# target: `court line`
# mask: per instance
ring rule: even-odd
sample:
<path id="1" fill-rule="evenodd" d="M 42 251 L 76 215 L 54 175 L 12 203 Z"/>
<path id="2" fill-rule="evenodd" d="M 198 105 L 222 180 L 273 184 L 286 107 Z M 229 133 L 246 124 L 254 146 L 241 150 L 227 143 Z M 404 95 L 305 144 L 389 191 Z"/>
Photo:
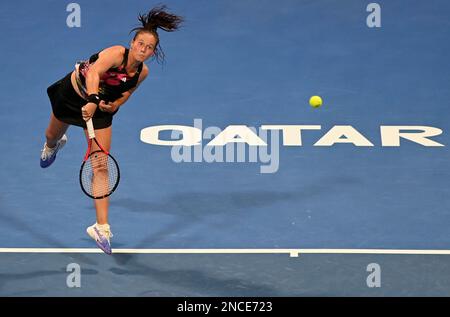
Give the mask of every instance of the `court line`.
<path id="1" fill-rule="evenodd" d="M 113 253 L 118 254 L 288 254 L 292 257 L 297 257 L 301 254 L 379 254 L 410 255 L 450 255 L 450 250 L 424 250 L 402 249 L 112 249 Z M 0 248 L 0 253 L 103 253 L 100 249 L 96 248 Z"/>

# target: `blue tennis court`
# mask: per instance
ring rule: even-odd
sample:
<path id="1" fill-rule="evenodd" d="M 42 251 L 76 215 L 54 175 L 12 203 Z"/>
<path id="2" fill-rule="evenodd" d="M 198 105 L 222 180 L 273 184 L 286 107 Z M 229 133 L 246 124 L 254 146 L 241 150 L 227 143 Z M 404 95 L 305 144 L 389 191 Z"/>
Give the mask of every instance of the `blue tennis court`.
<path id="1" fill-rule="evenodd" d="M 109 215 L 112 232 L 112 256 L 103 254 L 84 230 L 96 220 L 93 203 L 80 190 L 78 174 L 87 143 L 82 128 L 69 127 L 67 144 L 49 169 L 40 169 L 38 161 L 51 111 L 46 89 L 52 83 L 73 70 L 75 63 L 111 45 L 129 45 L 138 16 L 157 4 L 146 1 L 77 1 L 75 10 L 66 2 L 48 0 L 36 2 L 19 0 L 0 3 L 3 102 L 0 108 L 1 142 L 5 151 L 0 170 L 0 296 L 449 296 L 450 213 L 449 160 L 450 71 L 449 67 L 450 5 L 449 1 L 378 0 L 375 6 L 360 0 L 324 0 L 164 1 L 170 10 L 186 18 L 182 28 L 174 33 L 159 32 L 166 59 L 164 66 L 149 60 L 149 75 L 114 118 L 111 150 L 120 164 L 122 179 L 116 192 L 111 196 Z M 201 132 L 201 145 L 180 147 L 150 144 L 149 136 L 141 132 L 148 128 L 174 125 L 194 128 Z M 206 145 L 229 126 L 254 131 L 250 136 L 265 142 L 267 146 L 250 146 L 242 133 L 225 145 L 212 148 Z M 68 287 L 69 264 L 76 263 L 81 271 L 81 287 Z M 180 131 L 168 129 L 154 136 L 163 142 L 182 140 Z M 324 105 L 316 109 L 307 103 L 313 95 L 321 96 Z"/>

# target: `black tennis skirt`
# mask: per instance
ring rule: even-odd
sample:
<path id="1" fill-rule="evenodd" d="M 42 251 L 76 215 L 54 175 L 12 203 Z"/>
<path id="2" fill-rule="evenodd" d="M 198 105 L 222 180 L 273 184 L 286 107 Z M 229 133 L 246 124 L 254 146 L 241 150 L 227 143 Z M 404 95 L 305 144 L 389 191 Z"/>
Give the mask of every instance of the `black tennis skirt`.
<path id="1" fill-rule="evenodd" d="M 86 124 L 82 116 L 81 108 L 88 102 L 78 95 L 74 89 L 71 82 L 71 72 L 63 78 L 59 80 L 47 88 L 47 93 L 49 97 L 55 117 L 60 120 L 68 124 L 74 125 L 86 128 Z M 101 112 L 98 107 L 93 117 L 93 124 L 95 129 L 101 129 L 111 126 L 113 117 L 113 113 Z"/>

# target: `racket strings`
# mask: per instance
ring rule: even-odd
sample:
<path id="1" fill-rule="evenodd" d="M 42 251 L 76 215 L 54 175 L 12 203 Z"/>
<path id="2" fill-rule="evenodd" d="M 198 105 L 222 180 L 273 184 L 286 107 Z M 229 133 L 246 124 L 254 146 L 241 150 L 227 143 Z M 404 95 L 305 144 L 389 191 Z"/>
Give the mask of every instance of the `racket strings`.
<path id="1" fill-rule="evenodd" d="M 115 188 L 119 177 L 119 173 L 117 165 L 111 157 L 102 152 L 93 152 L 84 164 L 81 175 L 81 182 L 84 189 L 88 194 L 94 197 L 102 197 L 111 194 Z"/>

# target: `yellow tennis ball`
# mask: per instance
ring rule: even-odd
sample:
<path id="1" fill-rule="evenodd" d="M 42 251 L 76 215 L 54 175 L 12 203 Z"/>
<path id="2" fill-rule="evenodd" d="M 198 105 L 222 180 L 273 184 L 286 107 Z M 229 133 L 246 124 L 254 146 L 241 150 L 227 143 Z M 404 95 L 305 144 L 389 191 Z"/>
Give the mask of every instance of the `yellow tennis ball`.
<path id="1" fill-rule="evenodd" d="M 310 105 L 315 108 L 317 108 L 321 106 L 323 102 L 321 97 L 319 96 L 312 96 L 309 101 Z"/>

